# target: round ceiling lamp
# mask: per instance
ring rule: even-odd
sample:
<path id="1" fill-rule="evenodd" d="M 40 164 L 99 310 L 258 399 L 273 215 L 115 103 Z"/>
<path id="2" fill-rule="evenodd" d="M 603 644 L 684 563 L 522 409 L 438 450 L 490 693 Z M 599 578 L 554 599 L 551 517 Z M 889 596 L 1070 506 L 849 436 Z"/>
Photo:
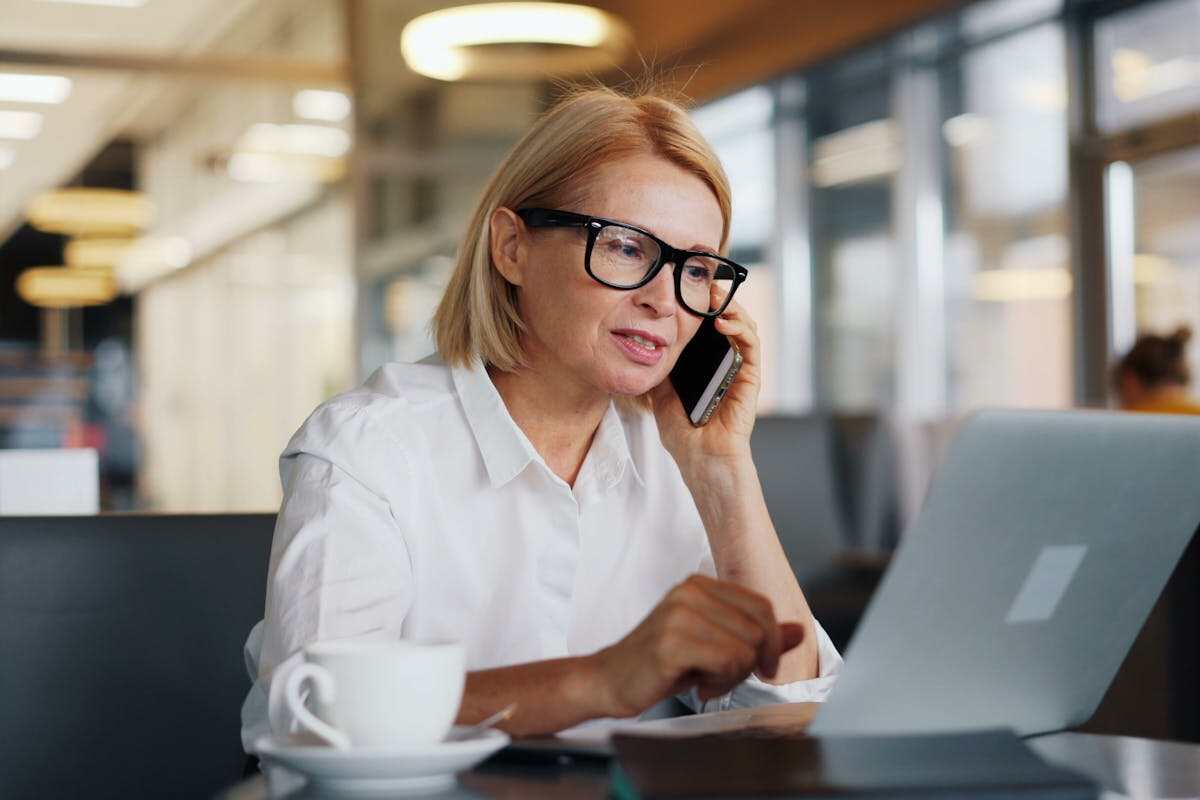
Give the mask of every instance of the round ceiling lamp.
<path id="1" fill-rule="evenodd" d="M 147 227 L 153 219 L 153 203 L 141 193 L 123 190 L 73 187 L 46 192 L 34 198 L 27 208 L 27 218 L 33 227 L 46 232 L 77 236 L 130 236 Z"/>
<path id="2" fill-rule="evenodd" d="M 131 237 L 90 237 L 88 238 L 74 238 L 67 243 L 64 249 L 64 262 L 68 268 L 112 268 L 118 264 L 136 240 Z"/>
<path id="3" fill-rule="evenodd" d="M 115 299 L 118 293 L 118 286 L 112 270 L 107 268 L 67 268 L 59 266 L 29 268 L 17 277 L 16 289 L 19 296 L 29 304 L 44 308 L 71 308 L 105 304 Z"/>
<path id="4" fill-rule="evenodd" d="M 531 79 L 549 75 L 566 76 L 609 68 L 620 62 L 633 38 L 627 25 L 613 15 L 588 6 L 553 2 L 500 2 L 447 8 L 417 17 L 402 30 L 401 51 L 409 67 L 420 74 L 446 81 L 474 78 Z"/>

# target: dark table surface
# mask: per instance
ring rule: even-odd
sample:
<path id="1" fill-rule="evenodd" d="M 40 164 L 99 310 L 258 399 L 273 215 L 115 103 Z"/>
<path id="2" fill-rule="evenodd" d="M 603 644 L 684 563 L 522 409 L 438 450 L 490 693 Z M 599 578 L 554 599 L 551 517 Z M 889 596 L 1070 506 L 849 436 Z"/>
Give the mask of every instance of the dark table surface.
<path id="1" fill-rule="evenodd" d="M 1030 746 L 1048 762 L 1071 768 L 1092 778 L 1101 786 L 1103 798 L 1200 798 L 1200 745 L 1115 736 L 1104 736 L 1075 733 L 1061 733 L 1029 739 Z M 461 775 L 457 787 L 430 797 L 452 800 L 463 798 L 602 798 L 608 795 L 609 783 L 607 763 L 596 759 L 576 759 L 560 763 L 517 761 L 501 756 Z M 306 787 L 273 791 L 264 777 L 258 776 L 234 785 L 222 795 L 222 800 L 266 800 L 271 797 L 304 800 L 323 796 Z"/>

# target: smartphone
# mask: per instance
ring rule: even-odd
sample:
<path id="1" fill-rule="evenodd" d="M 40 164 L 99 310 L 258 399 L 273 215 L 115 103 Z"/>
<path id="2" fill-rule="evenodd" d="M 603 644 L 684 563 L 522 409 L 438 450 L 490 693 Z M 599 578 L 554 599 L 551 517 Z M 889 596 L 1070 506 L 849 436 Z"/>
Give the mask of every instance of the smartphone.
<path id="1" fill-rule="evenodd" d="M 694 336 L 682 351 L 669 376 L 676 393 L 679 397 L 690 420 L 694 426 L 701 426 L 707 423 L 731 384 L 742 363 L 742 355 L 726 337 L 715 329 L 715 318 L 705 318 Z"/>

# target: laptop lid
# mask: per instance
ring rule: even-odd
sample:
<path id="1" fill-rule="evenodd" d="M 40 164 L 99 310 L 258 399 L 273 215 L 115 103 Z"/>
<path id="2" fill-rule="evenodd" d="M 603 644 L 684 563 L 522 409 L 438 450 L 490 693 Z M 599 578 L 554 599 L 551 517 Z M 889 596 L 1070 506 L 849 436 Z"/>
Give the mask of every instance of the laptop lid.
<path id="1" fill-rule="evenodd" d="M 937 732 L 1008 726 L 1023 734 L 1060 730 L 1085 722 L 1097 707 L 1176 564 L 1200 524 L 1200 418 L 1099 412 L 987 411 L 966 420 L 937 473 L 924 507 L 904 538 L 849 647 L 843 673 L 811 727 L 815 733 Z"/>

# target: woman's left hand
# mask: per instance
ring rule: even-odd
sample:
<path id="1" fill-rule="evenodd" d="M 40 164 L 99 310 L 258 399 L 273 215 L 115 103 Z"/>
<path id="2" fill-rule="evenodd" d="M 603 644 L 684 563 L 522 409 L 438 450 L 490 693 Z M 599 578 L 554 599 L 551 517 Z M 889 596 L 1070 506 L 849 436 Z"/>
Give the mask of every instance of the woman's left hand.
<path id="1" fill-rule="evenodd" d="M 716 320 L 716 330 L 729 338 L 742 354 L 743 363 L 733 382 L 706 425 L 697 427 L 692 425 L 669 379 L 664 381 L 650 393 L 661 440 L 683 471 L 698 459 L 731 461 L 749 456 L 750 437 L 756 416 L 761 377 L 761 347 L 755 322 L 735 300 Z"/>

